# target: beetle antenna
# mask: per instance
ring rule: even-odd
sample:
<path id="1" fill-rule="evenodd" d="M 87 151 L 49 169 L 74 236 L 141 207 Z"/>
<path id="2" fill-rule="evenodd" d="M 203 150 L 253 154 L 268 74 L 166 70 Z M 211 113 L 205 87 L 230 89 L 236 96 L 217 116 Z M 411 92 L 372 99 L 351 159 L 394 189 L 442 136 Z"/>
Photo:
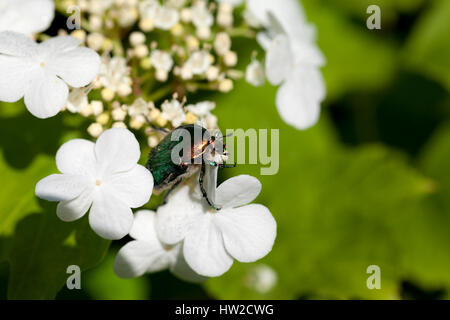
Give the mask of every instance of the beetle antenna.
<path id="1" fill-rule="evenodd" d="M 145 119 L 147 123 L 153 130 L 158 131 L 164 133 L 169 133 L 169 130 L 165 128 L 159 127 L 158 127 L 152 123 L 150 121 L 146 115 L 142 113 L 141 114 Z"/>
<path id="2" fill-rule="evenodd" d="M 233 136 L 233 133 L 230 133 L 224 136 L 220 135 L 222 136 L 218 138 L 220 139 L 218 140 L 223 141 L 224 138 Z"/>

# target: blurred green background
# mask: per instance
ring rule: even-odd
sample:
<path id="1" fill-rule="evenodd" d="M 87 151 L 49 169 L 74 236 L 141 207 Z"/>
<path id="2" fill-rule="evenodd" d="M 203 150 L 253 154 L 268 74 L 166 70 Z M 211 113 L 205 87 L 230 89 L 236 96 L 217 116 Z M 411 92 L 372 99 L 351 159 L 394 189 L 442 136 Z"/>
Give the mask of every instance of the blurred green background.
<path id="1" fill-rule="evenodd" d="M 328 93 L 319 124 L 307 131 L 298 131 L 281 122 L 275 107 L 275 87 L 254 88 L 241 80 L 230 94 L 202 94 L 187 98 L 193 100 L 210 99 L 217 102 L 216 114 L 221 128 L 280 128 L 280 170 L 276 176 L 260 176 L 260 165 L 244 165 L 222 172 L 221 180 L 245 172 L 261 179 L 263 190 L 256 201 L 269 207 L 278 224 L 278 235 L 272 252 L 262 260 L 252 264 L 235 263 L 227 274 L 200 284 L 190 284 L 179 280 L 166 271 L 130 280 L 119 279 L 113 273 L 112 264 L 117 251 L 126 240 L 110 243 L 97 237 L 88 227 L 86 219 L 72 223 L 63 223 L 56 218 L 54 204 L 38 201 L 34 195 L 35 182 L 56 170 L 54 156 L 61 143 L 84 132 L 89 122 L 67 113 L 45 120 L 36 119 L 27 112 L 22 103 L 0 105 L 0 298 L 69 299 L 429 299 L 448 299 L 450 295 L 450 55 L 450 0 L 303 0 L 308 20 L 317 25 L 319 45 L 327 58 L 327 65 L 323 69 Z M 66 266 L 77 263 L 83 270 L 81 290 L 61 289 L 67 280 Z M 276 284 L 263 291 L 251 281 L 262 266 L 269 267 L 276 275 Z M 366 29 L 366 9 L 371 3 L 381 6 L 382 30 Z M 381 290 L 369 290 L 366 285 L 368 265 L 378 265 L 381 269 Z M 239 51 L 243 68 L 250 60 L 250 55 L 256 44 L 237 39 L 233 48 Z"/>

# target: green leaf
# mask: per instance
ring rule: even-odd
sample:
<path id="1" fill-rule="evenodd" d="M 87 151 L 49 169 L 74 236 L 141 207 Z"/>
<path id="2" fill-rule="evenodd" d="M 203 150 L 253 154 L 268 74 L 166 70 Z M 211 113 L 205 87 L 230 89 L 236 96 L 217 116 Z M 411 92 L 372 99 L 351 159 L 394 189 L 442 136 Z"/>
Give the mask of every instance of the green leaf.
<path id="1" fill-rule="evenodd" d="M 101 261 L 109 247 L 110 241 L 102 239 L 91 230 L 86 216 L 79 221 L 68 223 L 60 221 L 55 215 L 56 205 L 51 205 L 46 212 L 28 215 L 18 223 L 13 241 L 13 247 L 9 257 L 10 265 L 10 275 L 8 293 L 8 299 L 53 299 L 71 274 L 67 274 L 67 268 L 71 265 L 77 265 L 83 271 L 93 267 Z"/>
<path id="2" fill-rule="evenodd" d="M 443 86 L 450 90 L 450 61 L 448 57 L 450 56 L 450 2 L 446 0 L 437 0 L 432 3 L 431 8 L 424 14 L 414 28 L 409 38 L 406 46 L 403 55 L 411 68 L 419 71 L 430 78 L 440 82 Z"/>
<path id="3" fill-rule="evenodd" d="M 330 2 L 303 1 L 308 20 L 318 28 L 318 43 L 326 57 L 327 63 L 323 70 L 327 86 L 327 99 L 335 99 L 346 93 L 361 90 L 375 90 L 383 87 L 391 80 L 396 69 L 396 59 L 395 46 L 384 38 L 377 37 L 376 33 L 367 29 L 365 23 L 358 25 L 353 23 L 340 11 L 332 7 Z"/>
<path id="4" fill-rule="evenodd" d="M 0 152 L 0 175 L 2 178 L 2 183 L 8 188 L 3 188 L 0 194 L 0 262 L 7 258 L 10 248 L 12 238 L 16 224 L 27 215 L 32 212 L 38 211 L 40 207 L 34 193 L 35 185 L 39 180 L 52 172 L 55 166 L 54 159 L 44 156 L 40 156 L 28 167 L 24 170 L 18 170 L 10 167 L 6 162 L 2 154 Z"/>
<path id="5" fill-rule="evenodd" d="M 98 300 L 143 300 L 148 298 L 150 294 L 150 283 L 148 277 L 142 277 L 131 279 L 123 279 L 118 277 L 114 272 L 113 265 L 117 250 L 111 250 L 101 264 L 96 268 L 85 273 L 86 278 L 84 288 L 91 298 Z"/>
<path id="6" fill-rule="evenodd" d="M 435 180 L 428 187 L 434 192 L 418 205 L 408 218 L 402 221 L 404 227 L 400 230 L 399 237 L 403 244 L 405 253 L 404 260 L 404 267 L 407 271 L 407 276 L 428 289 L 450 289 L 450 234 L 449 230 L 450 222 L 450 169 L 449 165 L 450 153 L 450 124 L 448 123 L 441 127 L 423 150 L 420 161 L 420 165 L 426 173 Z"/>
<path id="7" fill-rule="evenodd" d="M 69 276 L 66 272 L 68 265 L 77 264 L 83 270 L 93 267 L 103 259 L 110 242 L 100 238 L 91 231 L 86 217 L 79 221 L 71 223 L 64 223 L 57 218 L 55 205 L 45 201 L 39 202 L 35 195 L 35 186 L 38 181 L 48 175 L 57 172 L 54 157 L 61 143 L 71 132 L 71 128 L 63 124 L 64 118 L 60 116 L 45 120 L 35 118 L 25 111 L 22 103 L 1 105 L 0 120 L 0 174 L 3 186 L 0 196 L 0 263 L 6 260 L 9 264 L 9 274 L 8 297 L 12 299 L 53 299 L 64 284 Z"/>
<path id="8" fill-rule="evenodd" d="M 221 172 L 227 176 L 247 173 L 258 177 L 262 183 L 262 192 L 256 201 L 265 205 L 270 209 L 278 223 L 278 234 L 273 250 L 262 260 L 252 264 L 236 263 L 224 276 L 208 280 L 205 285 L 209 292 L 218 298 L 235 299 L 289 299 L 302 297 L 349 298 L 399 298 L 399 289 L 402 278 L 402 246 L 395 235 L 403 226 L 397 223 L 398 216 L 407 216 L 410 204 L 426 196 L 429 181 L 408 165 L 402 155 L 377 145 L 348 149 L 338 142 L 325 112 L 318 125 L 308 131 L 297 131 L 282 123 L 274 105 L 275 89 L 271 87 L 253 88 L 240 82 L 233 93 L 222 97 L 218 102 L 218 114 L 222 131 L 230 125 L 236 128 L 280 128 L 280 172 L 273 176 L 261 176 L 258 165 L 240 165 L 235 169 Z M 278 280 L 275 286 L 267 292 L 256 289 L 249 279 L 254 278 L 255 267 L 260 264 L 268 266 L 276 272 Z M 382 276 L 382 290 L 369 290 L 366 285 L 367 277 L 366 270 L 369 265 L 380 265 Z M 407 239 L 415 235 L 408 234 Z"/>

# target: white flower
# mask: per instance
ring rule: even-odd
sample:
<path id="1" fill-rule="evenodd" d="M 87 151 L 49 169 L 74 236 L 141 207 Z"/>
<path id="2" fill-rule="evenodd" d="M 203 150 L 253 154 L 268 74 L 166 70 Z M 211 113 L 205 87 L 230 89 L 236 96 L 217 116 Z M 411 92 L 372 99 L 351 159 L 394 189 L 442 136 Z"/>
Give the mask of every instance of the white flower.
<path id="1" fill-rule="evenodd" d="M 24 97 L 25 104 L 30 112 L 38 118 L 47 118 L 56 115 L 66 103 L 69 91 L 68 86 L 79 88 L 87 85 L 97 76 L 100 64 L 100 58 L 96 52 L 88 48 L 78 47 L 81 41 L 73 37 L 63 36 L 52 38 L 39 44 L 36 43 L 26 36 L 15 32 L 5 31 L 0 33 L 0 68 L 1 72 L 0 83 L 0 101 L 14 102 Z"/>
<path id="2" fill-rule="evenodd" d="M 299 129 L 305 129 L 315 124 L 318 120 L 320 113 L 320 104 L 325 97 L 325 85 L 319 68 L 325 63 L 325 59 L 314 41 L 314 29 L 306 23 L 303 11 L 297 0 L 281 0 L 277 1 L 263 0 L 248 0 L 247 4 L 250 11 L 268 31 L 258 34 L 258 41 L 267 52 L 266 59 L 266 72 L 269 82 L 275 85 L 281 84 L 277 94 L 276 102 L 281 118 L 287 123 Z"/>
<path id="3" fill-rule="evenodd" d="M 128 114 L 134 119 L 140 122 L 144 123 L 147 121 L 146 117 L 149 118 L 150 116 L 150 111 L 155 109 L 153 102 L 147 102 L 143 99 L 138 97 L 128 109 Z"/>
<path id="4" fill-rule="evenodd" d="M 54 0 L 0 0 L 0 31 L 13 31 L 23 33 L 28 35 L 41 32 L 47 29 L 53 20 L 54 16 Z"/>
<path id="5" fill-rule="evenodd" d="M 142 18 L 153 22 L 158 29 L 168 30 L 178 23 L 180 17 L 178 11 L 172 7 L 161 6 L 158 1 L 154 0 L 147 0 L 139 3 L 139 11 Z"/>
<path id="6" fill-rule="evenodd" d="M 155 50 L 151 52 L 150 60 L 154 68 L 158 70 L 162 70 L 168 72 L 172 69 L 174 63 L 172 58 L 170 54 L 166 52 L 159 50 Z"/>
<path id="7" fill-rule="evenodd" d="M 66 105 L 68 110 L 73 113 L 78 113 L 85 108 L 88 107 L 89 104 L 86 92 L 86 88 L 74 88 L 70 93 L 68 97 L 67 103 Z"/>
<path id="8" fill-rule="evenodd" d="M 155 68 L 156 70 L 155 77 L 158 81 L 165 82 L 168 78 L 168 74 L 174 64 L 171 55 L 166 52 L 158 50 L 154 50 L 150 56 L 150 60 L 152 64 Z"/>
<path id="9" fill-rule="evenodd" d="M 160 29 L 164 30 L 168 30 L 170 29 L 178 23 L 179 19 L 179 14 L 177 10 L 175 9 L 170 8 L 162 6 L 163 7 L 159 7 L 156 13 L 155 21 L 155 26 Z"/>
<path id="10" fill-rule="evenodd" d="M 216 52 L 220 55 L 224 55 L 231 50 L 231 40 L 228 34 L 224 32 L 219 32 L 216 36 L 214 43 L 214 48 Z"/>
<path id="11" fill-rule="evenodd" d="M 130 89 L 127 91 L 131 93 L 131 85 L 132 81 L 130 77 L 130 69 L 127 65 L 126 58 L 116 56 L 111 58 L 109 57 L 103 57 L 99 75 L 99 81 L 101 85 L 108 89 L 112 91 L 113 95 L 116 92 L 123 91 L 127 92 L 124 88 Z"/>
<path id="12" fill-rule="evenodd" d="M 200 118 L 205 117 L 211 113 L 209 112 L 215 108 L 215 103 L 210 101 L 204 101 L 198 103 L 194 105 L 193 104 L 186 106 L 187 110 L 192 113 L 196 116 Z"/>
<path id="13" fill-rule="evenodd" d="M 247 82 L 255 86 L 261 86 L 264 84 L 265 78 L 265 74 L 264 69 L 261 63 L 257 60 L 253 60 L 247 67 L 245 77 Z"/>
<path id="14" fill-rule="evenodd" d="M 162 118 L 163 118 L 171 122 L 174 127 L 178 127 L 179 126 L 184 122 L 186 117 L 181 104 L 178 100 L 174 99 L 170 100 L 172 101 L 165 101 L 161 106 L 162 113 L 161 114 Z"/>
<path id="15" fill-rule="evenodd" d="M 134 222 L 129 235 L 135 240 L 129 242 L 119 250 L 114 263 L 114 268 L 115 272 L 119 277 L 126 278 L 131 278 L 138 277 L 146 273 L 151 273 L 169 269 L 174 274 L 184 280 L 195 282 L 207 279 L 195 273 L 186 263 L 182 254 L 182 245 L 168 246 L 163 243 L 158 239 L 155 228 L 155 212 L 148 210 L 137 211 L 134 217 Z"/>
<path id="16" fill-rule="evenodd" d="M 125 129 L 114 128 L 106 131 L 101 134 L 96 143 L 81 139 L 74 139 L 61 146 L 56 155 L 56 163 L 59 170 L 62 174 L 53 174 L 38 182 L 35 192 L 38 197 L 51 201 L 58 201 L 57 212 L 58 217 L 64 221 L 73 221 L 82 217 L 90 208 L 89 219 L 90 226 L 100 236 L 107 239 L 119 239 L 125 236 L 131 229 L 133 222 L 133 215 L 130 208 L 138 208 L 147 203 L 151 195 L 153 186 L 153 178 L 149 170 L 137 163 L 140 156 L 139 144 L 132 133 Z"/>
<path id="17" fill-rule="evenodd" d="M 183 69 L 189 72 L 190 74 L 195 75 L 199 75 L 205 73 L 211 65 L 211 61 L 209 53 L 207 51 L 201 50 L 203 51 L 199 51 L 193 52 L 182 68 L 183 73 Z"/>
<path id="18" fill-rule="evenodd" d="M 169 198 L 168 203 L 158 208 L 156 226 L 160 240 L 168 244 L 173 245 L 183 241 L 183 251 L 184 257 L 189 266 L 198 274 L 209 277 L 220 276 L 230 268 L 234 259 L 243 262 L 253 262 L 263 257 L 271 251 L 276 235 L 276 223 L 269 210 L 264 206 L 257 204 L 245 205 L 254 200 L 261 190 L 261 185 L 256 178 L 245 175 L 240 175 L 227 180 L 221 184 L 213 194 L 215 181 L 213 177 L 207 188 L 209 198 L 222 209 L 218 211 L 212 210 L 198 192 L 191 192 L 189 185 L 183 185 L 173 192 Z"/>
<path id="19" fill-rule="evenodd" d="M 192 17 L 191 15 L 192 23 L 198 28 L 207 28 L 211 27 L 214 22 L 214 18 L 210 11 L 208 10 L 206 1 L 198 1 L 192 6 L 191 11 Z"/>

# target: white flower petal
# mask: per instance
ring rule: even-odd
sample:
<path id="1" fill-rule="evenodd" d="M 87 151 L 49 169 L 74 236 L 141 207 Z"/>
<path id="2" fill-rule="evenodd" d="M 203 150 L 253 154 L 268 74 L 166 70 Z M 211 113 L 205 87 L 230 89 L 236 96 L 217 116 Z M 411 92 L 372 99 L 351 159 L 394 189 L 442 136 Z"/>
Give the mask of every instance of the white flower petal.
<path id="1" fill-rule="evenodd" d="M 50 0 L 24 0 L 20 1 L 16 0 L 9 0 L 9 7 L 6 8 L 5 16 L 2 16 L 0 20 L 0 30 L 8 30 L 20 32 L 26 34 L 32 34 L 44 31 L 49 27 L 54 17 L 54 1 Z"/>
<path id="2" fill-rule="evenodd" d="M 242 262 L 253 262 L 265 256 L 271 251 L 276 235 L 276 222 L 268 209 L 262 205 L 254 204 L 234 209 L 226 209 L 217 213 L 217 227 L 221 230 L 226 250 L 235 259 Z"/>
<path id="3" fill-rule="evenodd" d="M 185 237 L 183 250 L 185 259 L 189 266 L 198 274 L 208 277 L 213 277 L 222 275 L 224 273 L 231 267 L 233 260 L 227 252 L 226 252 L 221 232 L 215 224 L 212 214 L 205 214 L 202 218 L 197 219 L 196 223 L 192 226 L 189 232 Z"/>
<path id="4" fill-rule="evenodd" d="M 317 123 L 320 113 L 320 103 L 323 98 L 325 92 L 325 88 L 319 71 L 314 68 L 303 68 L 301 72 L 292 72 L 289 78 L 282 84 L 277 93 L 276 102 L 277 108 L 282 119 L 287 123 L 298 129 L 306 129 Z"/>
<path id="5" fill-rule="evenodd" d="M 285 80 L 290 72 L 292 72 L 293 64 L 293 57 L 291 51 L 291 46 L 288 38 L 284 35 L 280 34 L 273 39 L 268 48 L 266 56 L 266 74 L 268 79 L 271 84 L 276 85 L 280 84 L 284 80 Z"/>
<path id="6" fill-rule="evenodd" d="M 223 208 L 230 208 L 245 205 L 253 201 L 259 194 L 261 190 L 261 184 L 257 178 L 247 175 L 239 175 L 226 180 L 221 184 L 219 186 L 216 191 L 216 205 Z"/>
<path id="7" fill-rule="evenodd" d="M 84 177 L 76 175 L 64 174 L 53 174 L 44 178 L 37 183 L 35 189 L 35 193 L 39 198 L 44 199 L 50 201 L 65 201 L 74 199 L 78 196 L 84 191 L 88 184 L 88 180 Z"/>
<path id="8" fill-rule="evenodd" d="M 194 197 L 194 196 L 190 191 L 190 187 L 186 185 L 179 187 L 173 191 L 168 200 L 167 204 L 158 207 L 157 214 L 156 227 L 159 239 L 163 242 L 169 244 L 175 244 L 181 241 L 192 227 L 193 223 L 195 223 L 198 217 L 203 214 L 203 206 L 199 199 Z"/>
<path id="9" fill-rule="evenodd" d="M 95 150 L 96 158 L 103 172 L 110 174 L 117 172 L 123 172 L 132 169 L 138 161 L 140 156 L 140 149 L 139 144 L 134 135 L 129 130 L 121 128 L 111 128 L 113 129 L 106 130 L 98 139 L 95 146 Z"/>
<path id="10" fill-rule="evenodd" d="M 140 210 L 135 213 L 134 217 L 134 221 L 131 229 L 129 235 L 133 238 L 140 241 L 144 241 L 150 244 L 155 247 L 161 244 L 157 236 L 155 226 L 156 212 L 149 210 Z"/>
<path id="11" fill-rule="evenodd" d="M 38 46 L 32 39 L 25 35 L 17 32 L 8 31 L 0 32 L 0 54 L 3 54 L 20 57 L 25 57 L 34 55 L 37 51 Z"/>
<path id="12" fill-rule="evenodd" d="M 0 55 L 0 68 L 1 72 L 0 81 L 0 101 L 13 102 L 17 101 L 24 96 L 25 92 L 30 80 L 30 73 L 32 72 L 27 58 L 3 55 Z"/>
<path id="13" fill-rule="evenodd" d="M 181 244 L 177 246 L 178 248 L 178 254 L 175 261 L 171 266 L 170 270 L 174 275 L 183 280 L 188 282 L 197 283 L 205 281 L 207 278 L 196 273 L 187 263 L 184 257 L 183 253 L 182 244 Z M 175 248 L 171 249 L 174 250 Z"/>
<path id="14" fill-rule="evenodd" d="M 250 11 L 265 27 L 269 28 L 273 22 L 271 20 L 271 16 L 277 20 L 287 34 L 294 37 L 304 33 L 303 26 L 306 20 L 305 15 L 299 1 L 293 0 L 279 0 L 275 1 L 271 0 L 247 0 L 247 6 Z"/>
<path id="15" fill-rule="evenodd" d="M 59 202 L 57 208 L 57 216 L 63 221 L 69 222 L 74 221 L 82 217 L 89 209 L 92 203 L 93 197 L 93 187 L 87 187 L 79 196 L 72 200 L 65 201 Z"/>
<path id="16" fill-rule="evenodd" d="M 63 144 L 56 153 L 56 163 L 59 171 L 63 173 L 76 174 L 93 177 L 95 175 L 96 163 L 94 148 L 95 144 L 90 141 L 82 139 L 73 139 Z"/>
<path id="17" fill-rule="evenodd" d="M 165 257 L 164 249 L 153 246 L 143 241 L 139 241 L 135 240 L 128 243 L 120 249 L 114 262 L 114 270 L 117 275 L 122 278 L 131 278 L 138 277 L 147 272 L 156 272 L 167 268 L 170 262 Z"/>
<path id="18" fill-rule="evenodd" d="M 49 69 L 64 80 L 67 83 L 71 86 L 77 88 L 88 85 L 99 73 L 101 61 L 99 55 L 93 50 L 89 48 L 81 47 L 60 53 L 55 56 L 53 60 L 48 64 Z"/>
<path id="19" fill-rule="evenodd" d="M 66 103 L 68 95 L 68 87 L 63 81 L 54 75 L 49 74 L 41 70 L 42 71 L 36 73 L 25 92 L 25 104 L 30 113 L 39 118 L 47 118 L 56 115 Z"/>
<path id="20" fill-rule="evenodd" d="M 292 51 L 294 52 L 295 60 L 297 65 L 319 66 L 323 66 L 325 64 L 326 60 L 323 54 L 315 43 L 310 41 L 296 41 L 291 41 Z"/>
<path id="21" fill-rule="evenodd" d="M 52 56 L 60 55 L 76 48 L 83 42 L 79 39 L 71 36 L 58 36 L 49 39 L 39 44 L 38 48 L 40 53 L 44 55 L 54 55 Z"/>
<path id="22" fill-rule="evenodd" d="M 133 215 L 130 208 L 114 194 L 113 190 L 109 190 L 108 186 L 102 185 L 96 192 L 89 215 L 89 222 L 91 227 L 97 234 L 106 239 L 113 240 L 120 239 L 127 235 L 131 228 L 133 223 Z"/>
<path id="23" fill-rule="evenodd" d="M 114 189 L 117 196 L 128 205 L 132 208 L 140 207 L 148 202 L 152 193 L 153 185 L 153 178 L 151 172 L 141 165 L 137 165 L 132 169 L 125 172 L 120 172 L 108 177 L 104 182 L 107 183 Z"/>

